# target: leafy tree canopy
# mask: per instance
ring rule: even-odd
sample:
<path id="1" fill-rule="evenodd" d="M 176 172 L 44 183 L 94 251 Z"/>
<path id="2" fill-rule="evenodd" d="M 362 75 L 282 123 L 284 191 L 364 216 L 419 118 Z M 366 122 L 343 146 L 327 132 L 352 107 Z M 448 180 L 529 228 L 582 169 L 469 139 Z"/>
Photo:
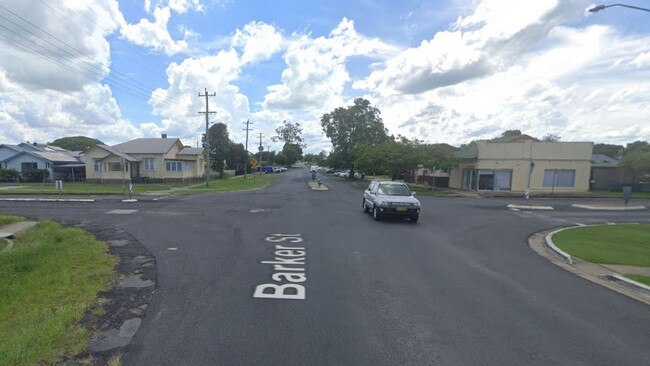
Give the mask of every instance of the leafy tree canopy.
<path id="1" fill-rule="evenodd" d="M 647 181 L 650 177 L 650 144 L 645 141 L 637 141 L 627 145 L 623 152 L 623 158 L 621 162 L 621 167 L 632 173 L 636 181 Z"/>
<path id="2" fill-rule="evenodd" d="M 302 132 L 302 128 L 300 123 L 292 123 L 285 120 L 281 126 L 277 127 L 275 131 L 277 135 L 271 138 L 273 142 L 281 141 L 287 144 L 295 144 L 303 146 L 303 141 L 301 136 Z"/>
<path id="3" fill-rule="evenodd" d="M 92 138 L 84 136 L 73 136 L 69 137 L 65 137 L 54 140 L 50 145 L 56 146 L 67 150 L 74 151 L 81 151 L 89 147 L 92 147 L 98 144 L 103 144 L 103 142 L 97 139 Z"/>
<path id="4" fill-rule="evenodd" d="M 615 158 L 621 155 L 625 147 L 621 145 L 608 144 L 602 143 L 597 143 L 599 144 L 594 144 L 593 149 L 593 154 L 602 154 L 610 157 Z"/>

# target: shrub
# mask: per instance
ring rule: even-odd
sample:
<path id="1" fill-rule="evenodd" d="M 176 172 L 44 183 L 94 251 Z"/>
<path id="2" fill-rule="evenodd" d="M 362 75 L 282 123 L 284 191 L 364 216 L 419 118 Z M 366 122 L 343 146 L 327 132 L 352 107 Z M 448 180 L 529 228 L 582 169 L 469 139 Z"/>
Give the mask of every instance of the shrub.
<path id="1" fill-rule="evenodd" d="M 20 175 L 16 170 L 12 169 L 0 169 L 0 180 L 14 180 L 20 176 Z"/>
<path id="2" fill-rule="evenodd" d="M 49 178 L 49 171 L 45 169 L 35 169 L 37 170 L 33 170 L 23 173 L 23 177 L 26 181 L 31 182 L 42 182 Z"/>

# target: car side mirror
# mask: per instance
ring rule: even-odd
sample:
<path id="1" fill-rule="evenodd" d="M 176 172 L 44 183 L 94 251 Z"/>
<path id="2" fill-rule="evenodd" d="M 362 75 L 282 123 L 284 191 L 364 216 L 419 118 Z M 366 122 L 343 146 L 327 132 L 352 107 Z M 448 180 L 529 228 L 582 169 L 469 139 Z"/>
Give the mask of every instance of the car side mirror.
<path id="1" fill-rule="evenodd" d="M 412 196 L 415 196 L 416 194 L 416 192 L 412 192 Z"/>

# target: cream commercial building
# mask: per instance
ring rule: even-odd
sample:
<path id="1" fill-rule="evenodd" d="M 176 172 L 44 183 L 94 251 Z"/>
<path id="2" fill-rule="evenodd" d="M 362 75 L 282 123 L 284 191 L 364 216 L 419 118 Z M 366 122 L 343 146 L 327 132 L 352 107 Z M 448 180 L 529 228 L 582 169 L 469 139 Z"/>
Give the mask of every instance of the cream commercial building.
<path id="1" fill-rule="evenodd" d="M 180 140 L 176 138 L 168 138 L 164 134 L 162 138 L 140 138 L 112 146 L 102 145 L 97 145 L 84 152 L 86 167 L 86 180 L 103 182 L 120 181 L 124 178 L 136 181 L 190 180 L 204 176 L 204 165 L 203 148 L 184 147 Z"/>
<path id="2" fill-rule="evenodd" d="M 542 142 L 527 135 L 513 136 L 487 141 L 479 141 L 474 145 L 457 153 L 459 165 L 451 171 L 449 184 L 451 188 L 479 191 L 501 191 L 524 192 L 529 186 L 531 193 L 580 192 L 589 190 L 589 184 L 593 142 Z"/>

